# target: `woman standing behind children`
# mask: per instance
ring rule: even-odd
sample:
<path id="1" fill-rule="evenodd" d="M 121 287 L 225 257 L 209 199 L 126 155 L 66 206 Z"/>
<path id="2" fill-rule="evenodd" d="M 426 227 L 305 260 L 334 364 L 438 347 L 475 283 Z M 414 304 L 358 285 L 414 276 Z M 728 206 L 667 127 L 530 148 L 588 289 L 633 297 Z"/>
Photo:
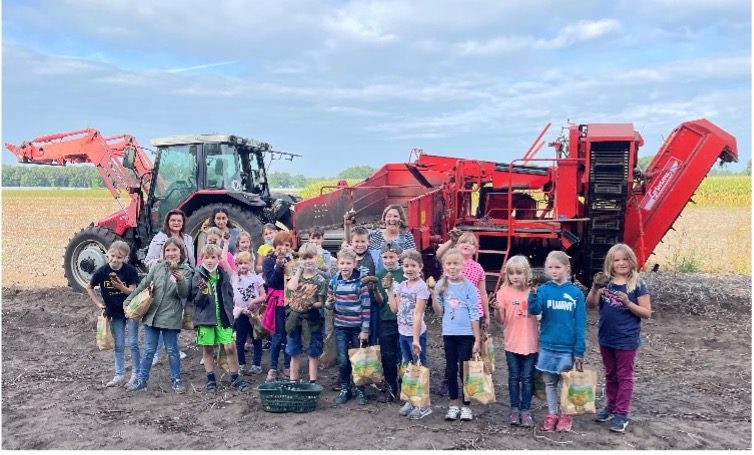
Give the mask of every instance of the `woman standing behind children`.
<path id="1" fill-rule="evenodd" d="M 241 250 L 235 256 L 237 272 L 232 275 L 231 280 L 233 291 L 233 300 L 234 304 L 233 315 L 235 320 L 236 336 L 235 342 L 240 374 L 261 373 L 262 340 L 253 337 L 252 322 L 260 319 L 260 306 L 265 301 L 266 295 L 261 277 L 253 271 L 253 260 L 250 252 Z M 247 369 L 245 354 L 245 344 L 248 336 L 252 336 L 253 356 L 252 365 Z M 244 232 L 239 234 L 238 239 L 242 239 Z"/>
<path id="2" fill-rule="evenodd" d="M 451 248 L 442 256 L 443 274 L 436 287 L 432 305 L 436 314 L 442 317 L 442 331 L 446 363 L 445 377 L 447 381 L 450 400 L 450 405 L 445 417 L 446 420 L 457 420 L 460 415 L 461 420 L 469 421 L 474 418 L 469 406 L 470 402 L 464 399 L 462 408 L 459 396 L 459 379 L 463 380 L 463 362 L 471 359 L 472 354 L 480 352 L 479 300 L 475 286 L 461 275 L 463 264 L 463 256 L 457 249 Z M 422 352 L 419 337 L 414 337 L 413 346 L 414 352 Z"/>
<path id="3" fill-rule="evenodd" d="M 610 430 L 617 432 L 624 432 L 628 424 L 628 417 L 634 382 L 634 364 L 636 353 L 640 346 L 641 318 L 649 319 L 651 315 L 651 305 L 649 292 L 643 280 L 639 276 L 636 256 L 630 247 L 624 244 L 615 244 L 607 253 L 604 265 L 604 272 L 610 281 L 604 289 L 593 285 L 587 297 L 587 303 L 590 308 L 599 305 L 600 318 L 599 322 L 598 337 L 606 379 L 606 390 L 607 402 L 605 407 L 596 414 L 595 421 L 602 422 L 612 420 Z"/>
<path id="4" fill-rule="evenodd" d="M 528 314 L 528 283 L 531 278 L 531 270 L 527 258 L 521 255 L 510 257 L 505 266 L 505 281 L 495 296 L 499 306 L 498 320 L 504 327 L 504 343 L 507 366 L 511 408 L 510 413 L 510 425 L 533 426 L 533 420 L 530 414 L 530 408 L 534 382 L 534 366 L 536 362 L 539 342 L 538 322 L 535 316 Z"/>
<path id="5" fill-rule="evenodd" d="M 125 241 L 114 241 L 107 252 L 108 262 L 95 271 L 86 290 L 93 303 L 104 312 L 106 317 L 110 318 L 114 341 L 115 367 L 115 376 L 105 386 L 110 387 L 116 387 L 122 385 L 125 380 L 124 344 L 126 327 L 128 332 L 128 342 L 131 352 L 131 364 L 132 376 L 127 386 L 133 384 L 136 380 L 139 367 L 140 355 L 138 342 L 139 320 L 126 319 L 123 304 L 127 297 L 136 287 L 139 281 L 137 270 L 125 261 L 129 257 L 130 247 Z M 103 304 L 98 300 L 93 289 L 99 285 Z"/>
<path id="6" fill-rule="evenodd" d="M 543 284 L 534 292 L 530 293 L 528 300 L 529 313 L 533 315 L 542 315 L 540 323 L 540 347 L 536 369 L 543 372 L 548 412 L 542 427 L 542 431 L 554 431 L 567 432 L 571 430 L 572 422 L 571 416 L 559 413 L 560 387 L 560 373 L 574 367 L 578 370 L 582 369 L 585 347 L 586 311 L 583 293 L 572 283 L 568 280 L 570 273 L 570 258 L 562 251 L 551 251 L 545 260 L 545 270 L 551 280 Z"/>
<path id="7" fill-rule="evenodd" d="M 144 329 L 144 354 L 142 358 L 137 380 L 129 387 L 129 391 L 138 391 L 146 388 L 159 337 L 162 336 L 168 355 L 172 388 L 177 393 L 185 393 L 186 387 L 181 378 L 180 360 L 178 346 L 178 337 L 182 324 L 183 303 L 189 295 L 192 271 L 186 260 L 184 242 L 170 237 L 163 246 L 162 262 L 152 267 L 147 275 L 125 301 L 123 305 L 128 305 L 130 300 L 153 283 L 153 302 L 142 318 Z"/>

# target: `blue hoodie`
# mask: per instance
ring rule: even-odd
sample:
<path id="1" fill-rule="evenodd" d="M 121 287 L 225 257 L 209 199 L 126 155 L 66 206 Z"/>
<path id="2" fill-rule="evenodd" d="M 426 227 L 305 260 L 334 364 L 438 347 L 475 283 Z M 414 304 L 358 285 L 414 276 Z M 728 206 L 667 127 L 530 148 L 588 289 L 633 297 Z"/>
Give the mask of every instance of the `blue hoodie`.
<path id="1" fill-rule="evenodd" d="M 528 301 L 528 310 L 531 315 L 542 315 L 540 326 L 540 346 L 544 349 L 559 352 L 570 352 L 575 357 L 584 358 L 585 348 L 586 314 L 585 299 L 583 293 L 573 284 L 567 281 L 561 285 L 551 280 L 545 283 L 538 288 L 536 293 L 530 293 Z"/>

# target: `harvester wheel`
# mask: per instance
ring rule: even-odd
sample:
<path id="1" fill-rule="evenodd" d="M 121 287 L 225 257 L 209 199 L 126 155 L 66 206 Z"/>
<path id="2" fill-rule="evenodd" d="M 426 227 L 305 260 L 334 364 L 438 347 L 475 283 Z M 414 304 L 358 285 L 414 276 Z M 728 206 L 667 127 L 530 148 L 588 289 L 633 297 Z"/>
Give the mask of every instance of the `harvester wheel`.
<path id="1" fill-rule="evenodd" d="M 186 224 L 185 232 L 190 235 L 194 240 L 198 256 L 198 250 L 203 243 L 204 236 L 201 231 L 201 227 L 204 222 L 211 217 L 214 210 L 221 207 L 225 209 L 229 216 L 230 223 L 241 230 L 245 230 L 251 234 L 254 248 L 254 252 L 262 243 L 262 223 L 256 214 L 249 210 L 245 210 L 236 205 L 230 204 L 209 204 L 195 211 L 189 215 Z"/>
<path id="2" fill-rule="evenodd" d="M 64 269 L 68 284 L 72 289 L 78 292 L 84 292 L 95 270 L 107 262 L 106 252 L 110 246 L 118 237 L 112 230 L 92 225 L 80 231 L 70 239 L 64 255 Z"/>

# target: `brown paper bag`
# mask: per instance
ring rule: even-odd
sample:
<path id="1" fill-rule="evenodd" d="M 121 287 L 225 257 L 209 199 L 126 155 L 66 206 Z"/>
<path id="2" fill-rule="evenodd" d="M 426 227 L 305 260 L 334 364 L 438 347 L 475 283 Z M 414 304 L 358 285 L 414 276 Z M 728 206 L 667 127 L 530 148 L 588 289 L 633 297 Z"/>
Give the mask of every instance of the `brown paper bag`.
<path id="1" fill-rule="evenodd" d="M 486 372 L 484 363 L 477 353 L 475 360 L 463 361 L 464 376 L 463 387 L 465 400 L 472 401 L 482 404 L 490 404 L 496 401 L 494 388 L 491 376 L 492 375 Z"/>
<path id="2" fill-rule="evenodd" d="M 560 402 L 561 412 L 570 415 L 578 415 L 590 413 L 596 413 L 595 402 L 596 380 L 596 372 L 593 370 L 584 370 L 582 371 L 573 370 L 561 373 L 561 387 Z"/>
<path id="3" fill-rule="evenodd" d="M 402 376 L 400 395 L 400 399 L 409 402 L 414 406 L 419 408 L 430 406 L 429 369 L 421 365 L 421 362 L 409 363 L 405 368 L 405 372 Z"/>
<path id="4" fill-rule="evenodd" d="M 489 374 L 494 373 L 495 369 L 495 350 L 492 335 L 486 334 L 483 338 L 483 342 L 481 348 L 481 352 L 482 360 L 484 363 L 485 371 Z"/>
<path id="5" fill-rule="evenodd" d="M 114 340 L 111 325 L 111 320 L 105 316 L 104 312 L 98 317 L 96 331 L 96 342 L 99 350 L 110 350 L 114 348 Z"/>
<path id="6" fill-rule="evenodd" d="M 381 361 L 381 353 L 379 345 L 362 348 L 349 349 L 348 354 L 352 369 L 352 376 L 354 384 L 358 386 L 369 384 L 378 384 L 382 382 L 383 371 Z"/>
<path id="7" fill-rule="evenodd" d="M 321 356 L 319 365 L 320 369 L 327 369 L 335 366 L 337 359 L 336 341 L 334 334 L 334 318 L 332 310 L 325 310 L 325 319 L 326 335 L 323 341 L 323 352 Z"/>
<path id="8" fill-rule="evenodd" d="M 187 302 L 184 307 L 182 319 L 182 330 L 194 330 L 193 317 L 193 311 L 194 307 L 192 302 Z"/>
<path id="9" fill-rule="evenodd" d="M 128 319 L 140 320 L 148 310 L 152 303 L 153 299 L 153 284 L 151 284 L 130 300 L 128 305 L 125 308 L 125 314 Z"/>

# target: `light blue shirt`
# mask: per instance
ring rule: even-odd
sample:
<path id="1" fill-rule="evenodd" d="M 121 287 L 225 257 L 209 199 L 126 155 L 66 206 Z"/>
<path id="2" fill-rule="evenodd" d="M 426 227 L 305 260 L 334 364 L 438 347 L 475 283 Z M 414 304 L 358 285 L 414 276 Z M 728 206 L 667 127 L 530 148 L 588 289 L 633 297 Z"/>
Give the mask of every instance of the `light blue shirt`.
<path id="1" fill-rule="evenodd" d="M 457 283 L 449 282 L 444 294 L 440 295 L 440 289 L 442 285 L 442 280 L 438 282 L 435 288 L 435 299 L 443 309 L 442 330 L 442 335 L 473 335 L 472 321 L 479 321 L 479 299 L 476 287 L 468 280 L 464 278 L 463 282 Z"/>

